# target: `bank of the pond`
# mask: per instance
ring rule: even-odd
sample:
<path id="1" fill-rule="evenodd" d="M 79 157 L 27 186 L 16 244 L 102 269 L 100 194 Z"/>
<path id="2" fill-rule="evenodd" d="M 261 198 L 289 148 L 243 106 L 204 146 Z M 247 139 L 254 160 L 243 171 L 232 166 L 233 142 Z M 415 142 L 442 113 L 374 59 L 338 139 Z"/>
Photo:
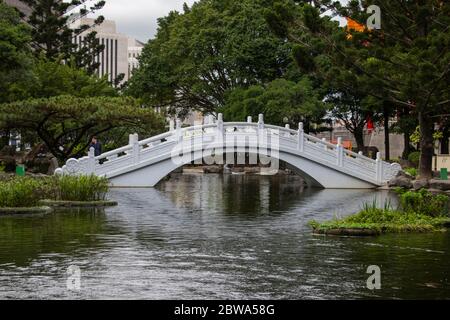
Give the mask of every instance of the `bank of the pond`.
<path id="1" fill-rule="evenodd" d="M 342 219 L 336 219 L 325 222 L 312 221 L 310 224 L 315 234 L 319 234 L 345 236 L 374 236 L 387 233 L 428 232 L 445 232 L 450 227 L 449 206 L 449 197 L 445 195 L 434 194 L 424 189 L 419 191 L 410 191 L 396 190 L 399 195 L 400 204 L 397 209 L 393 209 L 389 204 L 385 204 L 384 208 L 379 208 L 375 202 L 364 206 L 363 210 L 356 214 Z"/>
<path id="2" fill-rule="evenodd" d="M 38 207 L 26 207 L 20 208 L 22 207 L 8 208 L 0 208 L 0 216 L 3 215 L 16 215 L 35 214 L 39 214 L 52 212 L 52 208 L 48 206 L 42 206 Z"/>
<path id="3" fill-rule="evenodd" d="M 0 181 L 0 213 L 6 214 L 23 213 L 37 213 L 46 212 L 53 207 L 101 207 L 118 205 L 113 201 L 109 201 L 106 197 L 108 190 L 108 183 L 107 179 L 94 176 L 47 176 L 43 177 L 13 177 Z"/>
<path id="4" fill-rule="evenodd" d="M 115 201 L 106 200 L 94 201 L 67 201 L 47 200 L 41 200 L 38 204 L 45 206 L 59 208 L 95 208 L 108 207 L 117 206 L 119 202 Z"/>

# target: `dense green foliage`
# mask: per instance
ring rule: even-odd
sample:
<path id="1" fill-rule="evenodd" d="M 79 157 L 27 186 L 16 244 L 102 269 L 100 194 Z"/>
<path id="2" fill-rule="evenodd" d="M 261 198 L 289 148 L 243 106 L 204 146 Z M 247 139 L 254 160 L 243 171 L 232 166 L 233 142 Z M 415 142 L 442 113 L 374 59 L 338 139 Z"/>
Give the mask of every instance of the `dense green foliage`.
<path id="1" fill-rule="evenodd" d="M 413 178 L 417 177 L 417 170 L 414 166 L 413 168 L 404 168 L 403 171 L 409 174 L 413 177 L 415 177 Z"/>
<path id="2" fill-rule="evenodd" d="M 33 207 L 38 206 L 40 200 L 75 201 L 101 201 L 105 200 L 108 189 L 108 180 L 104 178 L 100 178 L 95 176 L 55 176 L 51 177 L 40 178 L 18 177 L 4 181 L 0 181 L 0 208 L 14 208 Z"/>
<path id="3" fill-rule="evenodd" d="M 338 88 L 347 88 L 352 95 L 361 91 L 363 97 L 373 98 L 380 106 L 396 111 L 404 117 L 415 117 L 420 127 L 420 142 L 421 156 L 419 170 L 419 175 L 424 178 L 431 178 L 432 156 L 434 151 L 433 136 L 435 123 L 449 121 L 447 116 L 450 105 L 450 33 L 448 29 L 450 22 L 450 2 L 441 0 L 415 1 L 393 1 L 387 0 L 365 1 L 351 0 L 345 7 L 338 2 L 329 0 L 317 0 L 312 3 L 305 1 L 278 0 L 267 15 L 269 23 L 279 36 L 296 44 L 294 51 L 298 64 L 303 71 L 327 80 Z M 376 4 L 382 9 L 382 26 L 380 30 L 350 31 L 350 37 L 346 29 L 338 27 L 325 12 L 351 18 L 364 26 L 369 15 L 365 11 L 370 4 Z"/>
<path id="4" fill-rule="evenodd" d="M 149 135 L 158 131 L 163 127 L 163 119 L 150 108 L 142 108 L 138 102 L 132 98 L 122 97 L 103 97 L 81 98 L 70 96 L 58 96 L 49 98 L 33 99 L 0 105 L 0 127 L 17 129 L 30 131 L 36 134 L 47 146 L 54 156 L 63 161 L 71 157 L 78 157 L 84 155 L 92 137 L 120 128 L 125 129 L 128 133 L 137 131 L 144 132 Z"/>
<path id="5" fill-rule="evenodd" d="M 400 190 L 399 193 L 400 203 L 401 209 L 405 212 L 411 212 L 433 217 L 442 216 L 448 215 L 449 211 L 449 197 L 445 195 L 439 194 L 435 195 L 425 189 L 418 191 L 406 191 Z"/>
<path id="6" fill-rule="evenodd" d="M 31 51 L 28 45 L 31 38 L 31 29 L 26 25 L 20 22 L 19 14 L 12 8 L 0 1 L 0 103 L 8 101 L 12 101 L 22 96 L 22 92 L 23 88 L 17 86 L 17 83 L 30 83 L 29 79 L 31 75 L 30 69 L 32 64 L 32 58 Z"/>
<path id="7" fill-rule="evenodd" d="M 406 213 L 394 210 L 386 210 L 378 208 L 372 208 L 370 209 L 365 209 L 357 214 L 341 220 L 336 220 L 324 223 L 312 222 L 309 224 L 315 229 L 320 230 L 343 229 L 368 229 L 377 231 L 381 233 L 393 233 L 416 232 L 424 232 L 439 231 L 443 229 L 443 225 L 450 222 L 449 218 L 443 217 L 433 217 L 412 213 Z"/>
<path id="8" fill-rule="evenodd" d="M 57 192 L 54 196 L 53 200 L 68 201 L 102 201 L 106 199 L 106 195 L 108 191 L 108 180 L 105 178 L 100 178 L 96 176 L 62 176 L 56 178 L 57 182 Z"/>
<path id="9" fill-rule="evenodd" d="M 420 158 L 420 152 L 413 152 L 408 155 L 408 160 L 417 168 L 419 164 Z"/>
<path id="10" fill-rule="evenodd" d="M 252 116 L 255 120 L 261 112 L 264 114 L 266 123 L 283 126 L 289 123 L 294 129 L 301 120 L 307 123 L 316 122 L 320 123 L 325 113 L 325 109 L 324 104 L 312 87 L 309 79 L 305 78 L 297 83 L 283 79 L 278 79 L 271 82 L 266 86 L 258 85 L 254 85 L 247 89 L 239 88 L 231 92 L 227 99 L 227 103 L 223 109 L 224 115 L 227 121 L 245 121 L 247 116 Z"/>
<path id="11" fill-rule="evenodd" d="M 99 64 L 94 58 L 104 50 L 104 45 L 100 45 L 100 41 L 96 36 L 96 31 L 89 31 L 93 26 L 80 24 L 75 28 L 70 26 L 70 22 L 74 22 L 70 16 L 78 15 L 77 21 L 88 14 L 101 9 L 105 5 L 105 1 L 95 1 L 90 3 L 89 7 L 83 6 L 86 1 L 74 0 L 69 1 L 49 0 L 44 1 L 38 0 L 21 0 L 30 7 L 32 11 L 31 15 L 24 18 L 32 28 L 32 46 L 36 55 L 44 54 L 47 59 L 54 61 L 61 59 L 78 67 L 83 68 L 91 74 L 98 68 Z M 84 41 L 81 47 L 73 41 L 74 37 L 80 36 L 83 32 Z M 100 16 L 95 19 L 94 25 L 99 25 L 104 21 L 104 17 Z"/>
<path id="12" fill-rule="evenodd" d="M 25 177 L 6 181 L 0 181 L 0 207 L 33 207 L 37 206 L 39 200 L 46 198 L 49 196 L 47 185 L 44 180 L 33 179 Z"/>
<path id="13" fill-rule="evenodd" d="M 64 64 L 59 61 L 54 62 L 44 59 L 40 59 L 35 64 L 33 68 L 34 79 L 33 83 L 28 86 L 28 97 L 39 98 L 46 98 L 63 95 L 70 95 L 80 97 L 118 96 L 117 92 L 105 78 L 99 78 L 95 76 L 91 76 L 83 69 L 78 68 L 73 65 Z"/>
<path id="14" fill-rule="evenodd" d="M 30 25 L 24 23 L 14 9 L 0 2 L 0 134 L 1 138 L 0 147 L 8 143 L 10 132 L 20 133 L 22 142 L 33 144 L 43 141 L 54 155 L 61 161 L 73 156 L 83 155 L 91 137 L 102 134 L 102 143 L 112 147 L 125 143 L 127 135 L 132 132 L 148 135 L 160 132 L 164 121 L 150 109 L 142 109 L 137 100 L 125 98 L 118 98 L 118 91 L 104 78 L 98 78 L 89 74 L 95 66 L 83 58 L 83 51 L 73 55 L 72 35 L 90 29 L 82 26 L 79 30 L 69 30 L 63 22 L 68 19 L 59 15 L 68 8 L 67 4 L 78 5 L 74 2 L 63 3 L 56 1 L 28 1 L 34 11 L 28 21 Z M 91 51 L 88 57 L 92 58 L 95 51 Z M 63 28 L 56 33 L 56 26 Z M 39 29 L 32 24 L 37 22 Z M 47 8 L 53 8 L 49 13 Z M 67 40 L 71 45 L 67 47 Z"/>
<path id="15" fill-rule="evenodd" d="M 167 17 L 159 19 L 158 34 L 146 46 L 140 59 L 140 66 L 131 79 L 128 92 L 137 97 L 142 97 L 149 104 L 155 106 L 168 106 L 181 115 L 193 109 L 212 114 L 225 105 L 227 94 L 237 88 L 247 88 L 253 85 L 261 85 L 283 76 L 291 62 L 289 55 L 291 46 L 271 33 L 265 21 L 263 13 L 268 1 L 260 0 L 225 1 L 221 0 L 200 0 L 189 9 L 186 5 L 183 13 L 172 12 Z"/>
<path id="16" fill-rule="evenodd" d="M 414 232 L 439 231 L 450 224 L 449 209 L 449 197 L 446 195 L 435 195 L 426 190 L 418 191 L 403 191 L 399 192 L 400 204 L 399 208 L 393 209 L 388 203 L 383 208 L 379 208 L 375 201 L 371 204 L 365 204 L 363 210 L 356 214 L 342 219 L 336 219 L 328 222 L 320 223 L 314 220 L 309 224 L 316 230 L 324 231 L 334 229 L 367 229 L 376 231 L 381 233 Z"/>

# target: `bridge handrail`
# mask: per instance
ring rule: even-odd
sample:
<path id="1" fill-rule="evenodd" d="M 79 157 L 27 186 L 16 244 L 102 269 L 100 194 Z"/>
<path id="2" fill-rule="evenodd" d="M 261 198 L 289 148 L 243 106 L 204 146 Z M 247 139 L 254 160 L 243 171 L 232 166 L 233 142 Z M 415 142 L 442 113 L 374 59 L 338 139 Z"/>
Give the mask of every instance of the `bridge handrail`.
<path id="1" fill-rule="evenodd" d="M 102 154 L 94 158 L 97 160 L 102 160 L 112 156 L 118 155 L 118 154 L 126 152 L 130 150 L 131 150 L 132 146 L 131 145 L 127 145 L 125 146 Z"/>
<path id="2" fill-rule="evenodd" d="M 173 135 L 173 132 L 171 131 L 169 131 L 153 137 L 143 140 L 139 141 L 139 145 L 142 146 L 144 146 L 152 143 L 155 142 L 165 139 Z"/>
<path id="3" fill-rule="evenodd" d="M 216 128 L 217 126 L 217 124 L 206 124 L 204 125 L 200 125 L 192 126 L 184 128 L 182 128 L 182 132 L 185 133 L 192 131 L 202 130 L 212 128 Z"/>
<path id="4" fill-rule="evenodd" d="M 308 134 L 304 134 L 305 138 L 306 139 L 315 143 L 318 143 L 326 146 L 333 150 L 336 149 L 337 145 L 333 144 L 329 142 Z"/>
<path id="5" fill-rule="evenodd" d="M 225 122 L 223 123 L 224 127 L 256 127 L 259 125 L 256 123 L 238 122 Z"/>

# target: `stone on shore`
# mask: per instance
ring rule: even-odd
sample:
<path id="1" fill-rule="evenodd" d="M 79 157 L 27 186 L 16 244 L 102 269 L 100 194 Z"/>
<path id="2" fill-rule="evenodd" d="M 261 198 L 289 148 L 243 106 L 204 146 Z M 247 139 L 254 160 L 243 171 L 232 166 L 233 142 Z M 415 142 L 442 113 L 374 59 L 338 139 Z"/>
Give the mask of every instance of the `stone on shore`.
<path id="1" fill-rule="evenodd" d="M 416 191 L 424 188 L 428 188 L 429 187 L 429 183 L 427 179 L 421 179 L 413 181 L 413 189 Z"/>
<path id="2" fill-rule="evenodd" d="M 414 186 L 412 182 L 414 178 L 413 176 L 405 172 L 401 171 L 400 171 L 395 178 L 394 178 L 388 182 L 388 186 L 391 187 L 399 187 L 403 188 L 410 189 Z"/>
<path id="3" fill-rule="evenodd" d="M 430 188 L 439 190 L 444 191 L 449 191 L 450 189 L 450 180 L 443 180 L 433 179 L 429 181 Z"/>

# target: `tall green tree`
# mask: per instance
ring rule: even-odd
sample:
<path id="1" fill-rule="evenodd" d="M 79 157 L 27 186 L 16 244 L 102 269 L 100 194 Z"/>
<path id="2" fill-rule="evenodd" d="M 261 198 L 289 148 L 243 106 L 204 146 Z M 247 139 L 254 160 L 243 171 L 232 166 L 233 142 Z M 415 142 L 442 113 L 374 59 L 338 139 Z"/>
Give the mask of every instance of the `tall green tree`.
<path id="1" fill-rule="evenodd" d="M 159 20 L 159 27 L 156 37 L 147 44 L 140 59 L 140 67 L 134 74 L 130 82 L 128 92 L 134 96 L 143 98 L 149 105 L 171 108 L 179 113 L 185 113 L 193 109 L 208 113 L 214 113 L 219 108 L 225 105 L 225 99 L 227 94 L 237 88 L 244 88 L 269 82 L 283 75 L 291 62 L 289 45 L 271 33 L 264 19 L 264 9 L 270 1 L 262 0 L 200 0 L 191 7 L 185 6 L 183 13 L 172 12 L 166 17 Z"/>
<path id="2" fill-rule="evenodd" d="M 252 116 L 255 120 L 261 112 L 264 114 L 266 123 L 283 126 L 286 124 L 290 124 L 292 128 L 296 128 L 299 122 L 304 122 L 306 132 L 311 131 L 313 125 L 321 122 L 326 113 L 326 109 L 325 104 L 318 93 L 313 87 L 310 80 L 305 77 L 296 83 L 285 79 L 278 79 L 271 82 L 266 85 L 255 85 L 248 88 L 239 88 L 234 90 L 227 96 L 226 103 L 223 109 L 224 116 L 227 121 L 245 121 L 247 116 Z"/>
<path id="3" fill-rule="evenodd" d="M 31 38 L 31 30 L 26 24 L 21 22 L 18 13 L 12 8 L 0 1 L 0 103 L 9 102 L 27 97 L 27 86 L 33 82 L 33 78 L 31 70 L 33 59 L 31 51 L 28 45 Z M 9 139 L 10 131 L 4 128 L 0 128 L 0 148 L 9 143 Z"/>
<path id="4" fill-rule="evenodd" d="M 302 1 L 296 6 L 293 1 L 278 1 L 273 13 L 268 17 L 269 23 L 287 38 L 298 45 L 302 63 L 310 65 L 314 68 L 325 60 L 329 66 L 335 70 L 335 75 L 343 80 L 354 79 L 358 75 L 360 85 L 372 96 L 392 106 L 406 108 L 416 115 L 420 128 L 420 143 L 421 155 L 419 172 L 422 178 L 432 178 L 432 158 L 434 151 L 433 135 L 435 122 L 450 106 L 450 39 L 450 2 L 441 0 L 401 1 L 374 0 L 370 1 L 351 1 L 344 7 L 338 2 L 327 0 L 316 0 L 312 6 L 308 1 Z M 371 4 L 379 5 L 382 15 L 382 29 L 362 32 L 353 32 L 350 39 L 345 29 L 337 33 L 331 27 L 330 17 L 323 14 L 328 11 L 335 15 L 350 17 L 364 25 L 371 14 L 366 11 Z M 288 10 L 298 7 L 297 15 Z M 353 81 L 346 81 L 350 86 Z"/>
<path id="5" fill-rule="evenodd" d="M 71 95 L 79 97 L 117 96 L 118 92 L 108 81 L 106 77 L 100 78 L 96 76 L 89 75 L 85 69 L 78 68 L 72 64 L 65 64 L 60 61 L 50 61 L 45 58 L 42 58 L 36 61 L 32 69 L 34 80 L 26 89 L 28 92 L 28 97 L 37 98 L 46 98 L 63 95 Z"/>
<path id="6" fill-rule="evenodd" d="M 139 131 L 151 135 L 162 130 L 164 123 L 163 119 L 151 109 L 141 107 L 137 100 L 127 97 L 98 97 L 84 98 L 69 96 L 60 96 L 48 98 L 32 99 L 4 104 L 0 104 L 0 128 L 32 132 L 44 142 L 52 154 L 62 162 L 72 157 L 79 157 L 85 155 L 88 146 L 92 137 L 106 134 L 114 129 L 123 129 L 129 133 Z"/>
<path id="7" fill-rule="evenodd" d="M 78 67 L 86 69 L 89 73 L 93 73 L 99 66 L 99 62 L 95 62 L 95 57 L 104 50 L 104 47 L 96 37 L 96 32 L 91 30 L 92 27 L 100 24 L 104 21 L 104 17 L 100 16 L 95 19 L 94 25 L 81 24 L 77 28 L 73 28 L 69 25 L 79 19 L 104 7 L 106 1 L 96 1 L 88 9 L 84 5 L 89 1 L 81 0 L 64 1 L 56 0 L 21 0 L 31 8 L 32 12 L 30 16 L 24 18 L 32 28 L 32 44 L 34 51 L 38 56 L 43 52 L 47 59 L 56 60 L 61 58 L 68 62 L 73 63 Z M 75 43 L 74 39 L 83 33 L 84 37 L 82 45 Z"/>
<path id="8" fill-rule="evenodd" d="M 26 24 L 21 22 L 20 18 L 17 12 L 12 8 L 0 1 L 0 103 L 22 98 L 24 95 L 23 87 L 17 85 L 20 83 L 29 82 L 32 77 L 31 68 L 33 60 L 31 51 L 28 45 L 31 39 L 31 30 Z"/>

